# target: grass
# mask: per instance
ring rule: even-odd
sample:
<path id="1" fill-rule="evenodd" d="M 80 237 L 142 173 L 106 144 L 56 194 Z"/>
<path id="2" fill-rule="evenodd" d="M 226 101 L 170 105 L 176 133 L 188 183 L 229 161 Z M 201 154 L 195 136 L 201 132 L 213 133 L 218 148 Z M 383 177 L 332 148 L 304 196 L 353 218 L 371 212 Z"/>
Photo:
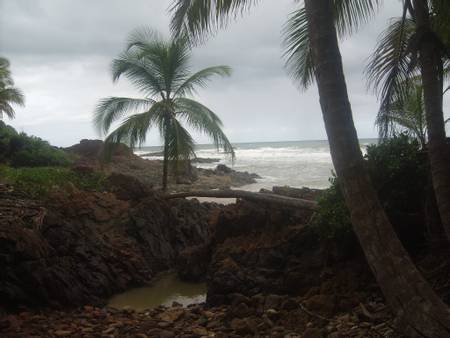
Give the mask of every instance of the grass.
<path id="1" fill-rule="evenodd" d="M 4 165 L 0 167 L 0 182 L 8 183 L 14 186 L 17 190 L 24 191 L 32 197 L 46 197 L 52 189 L 59 188 L 64 188 L 72 185 L 81 190 L 96 191 L 104 191 L 105 177 L 102 173 L 78 173 L 66 167 L 27 167 L 15 168 Z"/>

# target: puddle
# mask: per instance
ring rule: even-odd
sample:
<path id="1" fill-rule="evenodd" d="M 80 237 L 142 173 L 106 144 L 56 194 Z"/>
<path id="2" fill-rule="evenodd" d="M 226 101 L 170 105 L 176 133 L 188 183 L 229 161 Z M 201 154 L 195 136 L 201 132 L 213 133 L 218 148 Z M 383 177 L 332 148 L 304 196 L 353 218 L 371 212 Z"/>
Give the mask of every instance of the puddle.
<path id="1" fill-rule="evenodd" d="M 186 306 L 192 304 L 204 302 L 206 299 L 206 283 L 191 283 L 180 281 L 174 272 L 169 274 L 165 274 L 157 278 L 151 285 L 144 287 L 127 290 L 123 293 L 113 296 L 108 303 L 109 307 L 120 308 L 128 307 L 138 311 L 156 307 L 160 305 L 171 306 L 174 301 Z"/>

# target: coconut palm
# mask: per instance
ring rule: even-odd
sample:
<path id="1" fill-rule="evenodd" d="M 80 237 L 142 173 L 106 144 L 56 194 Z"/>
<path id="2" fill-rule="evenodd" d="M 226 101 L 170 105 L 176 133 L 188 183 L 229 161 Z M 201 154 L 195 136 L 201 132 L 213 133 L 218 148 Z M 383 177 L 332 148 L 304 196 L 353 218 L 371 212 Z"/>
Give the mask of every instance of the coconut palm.
<path id="1" fill-rule="evenodd" d="M 213 76 L 229 76 L 232 70 L 227 66 L 215 66 L 206 68 L 194 73 L 190 70 L 190 51 L 186 38 L 177 38 L 170 41 L 163 40 L 160 35 L 153 31 L 145 29 L 140 29 L 131 34 L 126 50 L 112 61 L 112 74 L 114 82 L 124 75 L 143 94 L 143 98 L 109 97 L 101 100 L 95 112 L 94 122 L 101 133 L 107 134 L 115 121 L 123 119 L 120 125 L 106 137 L 105 144 L 111 144 L 124 142 L 132 147 L 143 144 L 150 129 L 156 127 L 159 131 L 164 144 L 163 176 L 162 183 L 163 190 L 167 189 L 168 166 L 170 161 L 176 163 L 188 160 L 195 155 L 194 150 L 194 140 L 185 125 L 205 134 L 211 138 L 217 148 L 222 148 L 234 158 L 233 147 L 222 130 L 222 123 L 219 117 L 206 106 L 188 96 L 194 93 L 197 88 L 206 86 Z"/>
<path id="2" fill-rule="evenodd" d="M 11 119 L 14 118 L 15 114 L 12 104 L 23 106 L 25 101 L 24 96 L 21 90 L 14 87 L 14 82 L 11 76 L 11 73 L 9 68 L 10 64 L 6 58 L 0 57 L 0 120 L 4 114 Z"/>
<path id="3" fill-rule="evenodd" d="M 302 72 L 295 72 L 297 65 L 301 71 L 306 68 L 296 63 L 304 62 L 313 72 L 303 72 L 309 77 L 303 82 L 309 85 L 314 78 L 318 86 L 322 111 L 329 142 L 333 163 L 350 213 L 354 231 L 358 237 L 368 262 L 386 298 L 395 314 L 401 319 L 402 328 L 409 337 L 450 337 L 450 313 L 448 307 L 440 300 L 415 267 L 399 240 L 381 205 L 365 169 L 354 123 L 346 86 L 337 36 L 341 23 L 344 27 L 355 28 L 361 17 L 361 13 L 370 14 L 371 8 L 375 8 L 377 1 L 363 0 L 304 0 L 305 7 L 298 12 L 305 17 L 299 23 L 293 26 L 290 35 L 300 37 L 298 41 L 309 48 L 302 55 L 310 55 L 310 59 L 306 59 L 299 53 L 291 59 L 294 66 L 294 77 Z M 196 42 L 201 41 L 202 37 L 218 28 L 226 25 L 229 20 L 256 2 L 251 0 L 176 0 L 172 9 L 174 13 L 171 27 L 180 34 L 188 34 Z M 335 11 L 340 8 L 347 9 L 340 14 Z M 367 7 L 367 3 L 372 3 L 372 7 Z M 291 51 L 298 51 L 294 46 Z M 338 21 L 344 17 L 348 19 Z"/>
<path id="4" fill-rule="evenodd" d="M 444 70 L 450 61 L 450 57 L 447 52 L 450 45 L 450 25 L 447 20 L 450 15 L 450 2 L 443 0 L 405 0 L 402 16 L 392 20 L 389 26 L 382 34 L 367 68 L 369 83 L 379 95 L 381 102 L 377 120 L 381 137 L 387 137 L 395 124 L 391 117 L 397 116 L 391 114 L 392 106 L 395 102 L 405 101 L 409 99 L 410 87 L 418 76 L 422 79 L 425 112 L 428 135 L 428 151 L 433 185 L 440 215 L 448 240 L 450 240 L 450 152 L 447 144 L 443 111 L 444 82 L 446 74 Z"/>

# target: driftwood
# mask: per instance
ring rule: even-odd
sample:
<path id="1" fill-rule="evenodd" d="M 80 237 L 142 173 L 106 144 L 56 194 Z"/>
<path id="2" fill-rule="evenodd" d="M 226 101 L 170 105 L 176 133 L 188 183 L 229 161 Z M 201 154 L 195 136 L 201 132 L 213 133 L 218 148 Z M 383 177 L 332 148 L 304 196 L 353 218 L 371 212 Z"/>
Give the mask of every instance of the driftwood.
<path id="1" fill-rule="evenodd" d="M 316 210 L 317 206 L 317 202 L 309 200 L 294 198 L 274 194 L 266 193 L 251 192 L 242 190 L 201 190 L 197 191 L 183 192 L 170 194 L 165 196 L 166 199 L 182 198 L 187 197 L 203 197 L 226 198 L 239 198 L 257 202 L 261 202 L 271 204 L 276 204 L 281 206 L 299 208 L 311 210 Z"/>

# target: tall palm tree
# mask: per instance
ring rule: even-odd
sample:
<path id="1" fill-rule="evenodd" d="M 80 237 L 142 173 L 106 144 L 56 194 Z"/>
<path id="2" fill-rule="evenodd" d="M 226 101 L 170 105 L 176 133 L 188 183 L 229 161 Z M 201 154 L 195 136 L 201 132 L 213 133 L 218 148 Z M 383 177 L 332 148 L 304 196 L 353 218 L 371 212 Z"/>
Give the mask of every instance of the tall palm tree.
<path id="1" fill-rule="evenodd" d="M 363 159 L 352 117 L 352 112 L 348 96 L 337 38 L 336 28 L 339 22 L 345 25 L 345 21 L 338 21 L 339 16 L 335 10 L 341 5 L 348 10 L 344 12 L 351 18 L 361 13 L 362 6 L 371 0 L 305 0 L 305 6 L 303 10 L 306 25 L 293 27 L 301 29 L 306 33 L 310 59 L 299 61 L 311 65 L 313 70 L 306 84 L 316 79 L 319 89 L 320 101 L 334 166 L 340 182 L 346 202 L 350 212 L 354 230 L 358 237 L 368 262 L 386 298 L 395 314 L 400 318 L 403 330 L 411 337 L 450 337 L 450 311 L 421 276 L 398 239 L 380 203 L 363 164 Z M 209 0 L 177 0 L 173 8 L 174 12 L 172 28 L 189 34 L 198 42 L 203 34 L 226 24 L 228 17 L 232 17 L 255 2 L 242 0 Z M 347 20 L 351 28 L 356 21 Z"/>
<path id="2" fill-rule="evenodd" d="M 1 120 L 4 114 L 11 119 L 15 117 L 15 112 L 12 106 L 12 104 L 23 106 L 25 101 L 24 96 L 21 90 L 14 87 L 14 82 L 11 75 L 10 68 L 9 70 L 10 64 L 6 58 L 0 57 L 0 118 Z"/>
<path id="3" fill-rule="evenodd" d="M 405 0 L 402 16 L 393 20 L 388 27 L 382 34 L 367 68 L 369 82 L 380 96 L 381 102 L 377 120 L 381 136 L 386 137 L 393 126 L 391 111 L 392 103 L 409 100 L 411 81 L 413 87 L 415 78 L 421 77 L 424 95 L 424 105 L 428 135 L 428 151 L 433 185 L 440 215 L 448 240 L 450 240 L 450 151 L 447 144 L 443 111 L 443 101 L 445 73 L 445 67 L 450 61 L 448 50 L 450 46 L 450 25 L 447 20 L 450 15 L 450 2 L 443 0 Z"/>
<path id="4" fill-rule="evenodd" d="M 110 97 L 101 100 L 95 112 L 94 122 L 101 133 L 107 134 L 113 123 L 119 119 L 124 118 L 121 124 L 105 138 L 105 144 L 111 144 L 125 142 L 132 147 L 143 144 L 149 131 L 153 127 L 158 128 L 164 144 L 163 174 L 162 183 L 163 190 L 167 190 L 168 171 L 169 161 L 176 163 L 187 160 L 194 156 L 194 140 L 183 124 L 187 125 L 211 138 L 218 149 L 222 148 L 234 158 L 234 149 L 222 130 L 222 123 L 219 117 L 207 107 L 195 100 L 186 96 L 193 94 L 197 88 L 206 86 L 213 76 L 229 76 L 232 70 L 227 66 L 215 66 L 206 68 L 194 73 L 190 69 L 190 49 L 186 39 L 182 37 L 167 41 L 154 31 L 144 29 L 140 29 L 131 34 L 126 50 L 112 61 L 112 71 L 113 81 L 117 81 L 122 75 L 128 78 L 131 82 L 144 96 L 143 98 Z M 123 118 L 132 111 L 136 113 Z"/>

